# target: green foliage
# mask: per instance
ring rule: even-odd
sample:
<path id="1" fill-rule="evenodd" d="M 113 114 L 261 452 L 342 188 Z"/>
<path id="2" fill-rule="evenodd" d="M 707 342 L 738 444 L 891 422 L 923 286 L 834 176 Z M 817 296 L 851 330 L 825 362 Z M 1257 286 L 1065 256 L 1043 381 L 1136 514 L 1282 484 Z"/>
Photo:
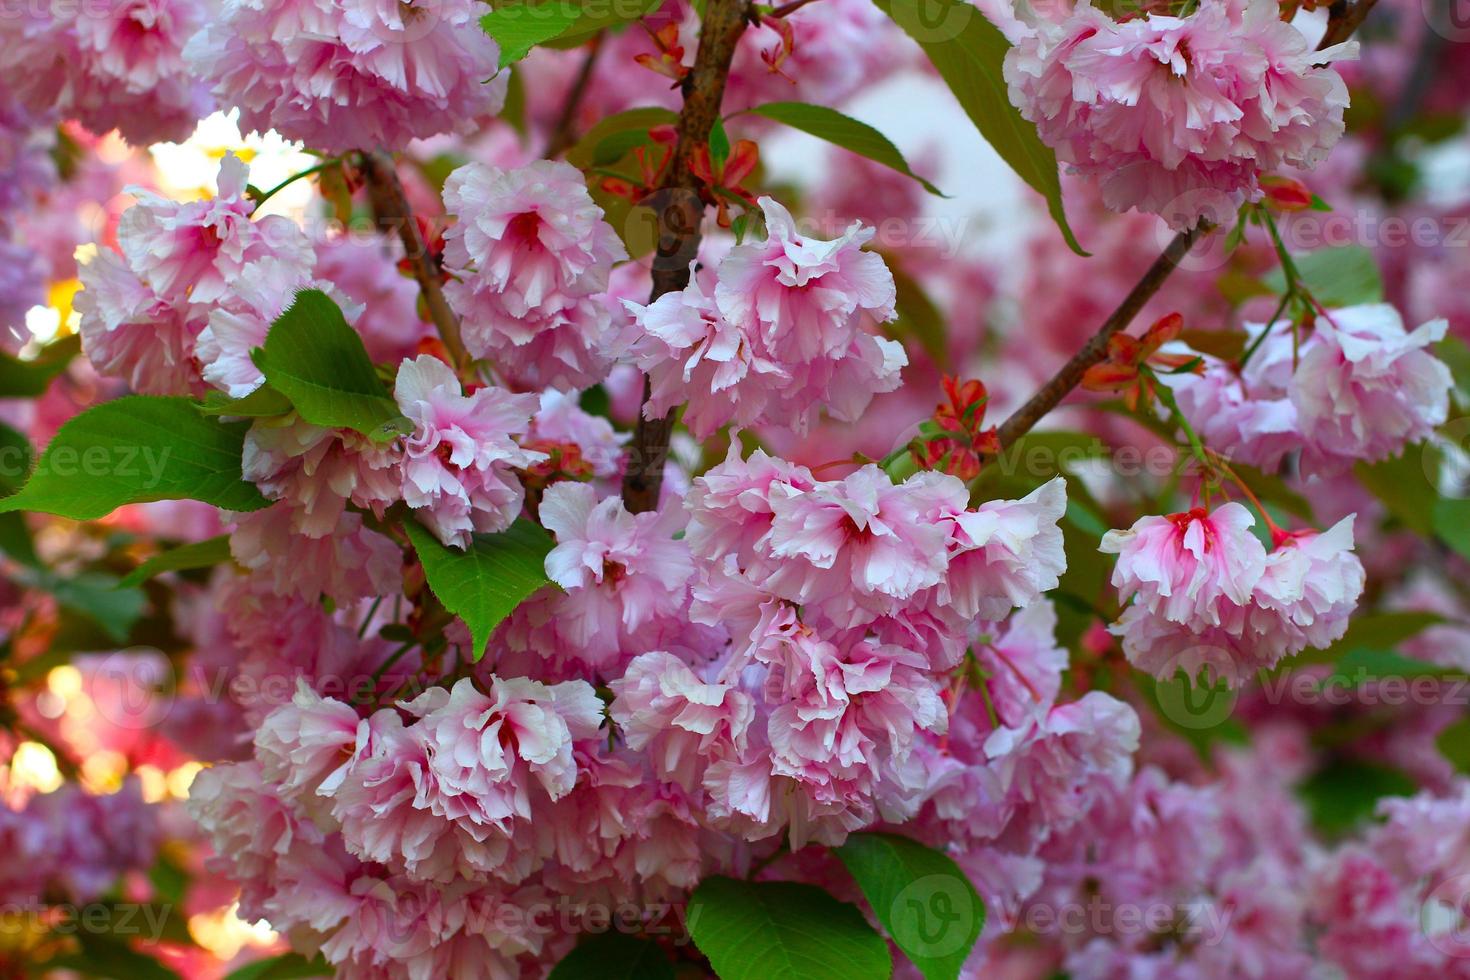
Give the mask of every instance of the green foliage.
<path id="1" fill-rule="evenodd" d="M 1354 468 L 1354 473 L 1360 483 L 1382 502 L 1390 515 L 1410 530 L 1429 538 L 1434 532 L 1432 524 L 1435 505 L 1439 497 L 1432 477 L 1439 472 L 1440 456 L 1439 451 L 1426 444 L 1408 446 L 1400 456 L 1372 464 L 1360 462 Z"/>
<path id="2" fill-rule="evenodd" d="M 299 980 L 299 978 L 324 977 L 332 975 L 333 969 L 319 956 L 310 960 L 297 953 L 288 953 L 257 960 L 229 973 L 223 980 Z"/>
<path id="3" fill-rule="evenodd" d="M 608 931 L 583 940 L 558 962 L 548 976 L 548 980 L 673 980 L 675 975 L 673 967 L 664 951 L 654 942 L 616 931 Z"/>
<path id="4" fill-rule="evenodd" d="M 472 633 L 474 660 L 481 658 L 491 631 L 527 597 L 549 583 L 544 570 L 544 561 L 554 544 L 542 527 L 522 518 L 506 531 L 495 535 L 474 534 L 471 547 L 463 551 L 443 545 L 431 532 L 410 518 L 403 524 L 423 567 L 428 585 L 447 610 L 461 617 Z"/>
<path id="5" fill-rule="evenodd" d="M 80 338 L 74 335 L 47 345 L 35 359 L 23 360 L 0 351 L 0 398 L 33 398 L 44 393 L 53 379 L 66 369 L 71 360 L 80 350 Z"/>
<path id="6" fill-rule="evenodd" d="M 1329 763 L 1297 787 L 1313 823 L 1320 832 L 1329 835 L 1342 834 L 1372 815 L 1379 800 L 1387 796 L 1410 796 L 1418 789 L 1415 781 L 1397 769 L 1370 763 L 1341 759 Z"/>
<path id="7" fill-rule="evenodd" d="M 885 326 L 885 331 L 894 339 L 906 343 L 912 340 L 918 344 L 935 364 L 942 366 L 947 363 L 946 334 L 947 330 L 944 315 L 918 283 L 900 268 L 894 260 L 885 256 L 894 279 L 896 290 L 896 319 Z"/>
<path id="8" fill-rule="evenodd" d="M 1440 732 L 1436 739 L 1436 745 L 1439 750 L 1452 764 L 1458 772 L 1463 774 L 1470 773 L 1470 718 L 1464 718 L 1449 725 Z"/>
<path id="9" fill-rule="evenodd" d="M 24 483 L 32 462 L 32 450 L 28 440 L 24 435 L 7 425 L 0 423 L 0 497 L 8 496 L 18 491 Z"/>
<path id="10" fill-rule="evenodd" d="M 884 165 L 917 181 L 932 194 L 944 196 L 933 184 L 913 172 L 898 148 L 877 129 L 828 107 L 798 102 L 776 102 L 755 107 L 747 111 L 780 122 Z"/>
<path id="11" fill-rule="evenodd" d="M 967 877 L 949 856 L 909 838 L 888 833 L 856 833 L 835 852 L 857 882 L 878 919 L 892 939 L 928 980 L 950 980 L 957 977 L 984 926 L 986 906 Z"/>
<path id="12" fill-rule="evenodd" d="M 874 0 L 875 4 L 918 42 L 987 142 L 1024 181 L 1046 199 L 1048 209 L 1072 250 L 1086 256 L 1066 220 L 1055 153 L 1041 141 L 1035 129 L 1010 102 L 1001 67 L 1010 44 L 976 7 L 961 0 Z"/>
<path id="13" fill-rule="evenodd" d="M 1361 649 L 1370 650 L 1387 650 L 1428 628 L 1445 622 L 1444 617 L 1436 613 L 1411 611 L 1389 611 L 1358 615 L 1351 620 L 1344 636 L 1326 650 L 1308 650 L 1288 666 L 1298 666 L 1304 663 L 1325 662 L 1337 662 L 1350 652 Z"/>
<path id="14" fill-rule="evenodd" d="M 49 593 L 67 610 L 83 615 L 94 624 L 116 645 L 126 642 L 142 615 L 148 601 L 141 590 L 108 573 L 92 571 L 63 575 L 35 564 L 21 567 L 13 576 L 17 584 Z"/>
<path id="15" fill-rule="evenodd" d="M 702 881 L 689 900 L 688 921 L 697 948 L 708 957 L 719 980 L 829 980 L 838 974 L 847 980 L 885 980 L 891 973 L 891 960 L 886 943 L 869 926 L 856 906 L 841 902 L 816 886 L 787 882 L 752 882 L 715 875 Z"/>
<path id="16" fill-rule="evenodd" d="M 268 384 L 263 384 L 249 394 L 240 398 L 231 398 L 216 390 L 206 393 L 200 409 L 205 415 L 245 418 L 266 418 L 282 416 L 292 411 L 293 407 L 289 399 Z"/>
<path id="17" fill-rule="evenodd" d="M 411 424 L 402 416 L 379 376 L 357 332 L 347 323 L 339 307 L 320 290 L 302 290 L 290 307 L 272 324 L 263 348 L 258 349 L 253 357 L 272 388 L 291 403 L 302 420 L 327 428 L 350 428 L 377 442 L 388 442 L 412 430 Z"/>
<path id="18" fill-rule="evenodd" d="M 1317 301 L 1328 308 L 1383 302 L 1383 286 L 1380 272 L 1371 251 L 1362 245 L 1349 245 L 1293 254 L 1292 258 L 1301 282 Z M 1286 291 L 1285 273 L 1278 267 L 1264 278 L 1264 284 L 1274 293 L 1281 294 Z"/>
<path id="19" fill-rule="evenodd" d="M 648 130 L 656 126 L 674 124 L 678 118 L 676 113 L 660 107 L 645 107 L 627 110 L 607 116 L 590 128 L 567 153 L 568 161 L 581 168 L 610 165 L 619 161 L 636 146 L 649 143 Z"/>
<path id="20" fill-rule="evenodd" d="M 207 568 L 232 560 L 228 535 L 221 535 L 203 541 L 187 544 L 158 554 L 146 560 L 121 580 L 120 585 L 124 587 L 135 586 L 164 572 Z"/>
<path id="21" fill-rule="evenodd" d="M 232 511 L 254 511 L 269 503 L 241 474 L 241 456 L 247 422 L 224 423 L 202 416 L 194 403 L 184 398 L 129 396 L 92 407 L 63 424 L 20 491 L 0 501 L 0 513 L 27 509 L 83 521 L 103 517 L 124 504 L 170 499 L 196 499 Z"/>
<path id="22" fill-rule="evenodd" d="M 481 18 L 481 26 L 497 43 L 500 49 L 499 67 L 504 68 L 524 58 L 533 47 L 540 45 L 567 47 L 579 45 L 601 30 L 634 21 L 656 10 L 663 0 L 549 0 L 545 2 L 528 3 L 517 0 L 502 0 L 493 5 L 495 9 Z"/>

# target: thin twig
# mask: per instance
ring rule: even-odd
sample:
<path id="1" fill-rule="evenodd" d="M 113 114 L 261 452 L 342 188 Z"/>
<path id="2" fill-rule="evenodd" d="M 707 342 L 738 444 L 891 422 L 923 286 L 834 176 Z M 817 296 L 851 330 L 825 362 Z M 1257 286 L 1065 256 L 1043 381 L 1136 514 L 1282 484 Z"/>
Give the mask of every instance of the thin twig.
<path id="1" fill-rule="evenodd" d="M 575 129 L 577 112 L 589 88 L 602 46 L 603 35 L 598 34 L 590 44 L 583 62 L 569 90 L 561 111 L 542 156 L 546 159 L 553 159 L 574 145 L 577 137 Z"/>
<path id="2" fill-rule="evenodd" d="M 1211 229 L 1205 222 L 1176 236 L 1089 341 L 1047 382 L 1000 426 L 998 432 L 1001 448 L 1008 447 L 1025 434 L 1060 403 L 1079 384 L 1088 368 L 1104 359 L 1109 338 L 1127 327 L 1142 308 L 1155 295 L 1195 242 Z M 1361 23 L 1377 0 L 1360 0 L 1352 5 L 1340 0 L 1330 10 L 1328 26 L 1318 50 L 1346 40 Z"/>
<path id="3" fill-rule="evenodd" d="M 698 253 L 704 210 L 697 179 L 688 164 L 696 148 L 706 142 L 719 113 L 734 51 L 747 23 L 747 0 L 706 0 L 695 64 L 683 83 L 683 104 L 677 127 L 677 139 L 666 168 L 661 188 L 641 203 L 654 209 L 658 224 L 658 243 L 652 266 L 652 300 L 688 287 L 690 275 L 689 266 Z M 673 425 L 673 413 L 649 420 L 640 407 L 631 453 L 622 484 L 622 498 L 629 511 L 636 513 L 657 509 Z M 650 390 L 646 377 L 642 403 L 649 400 Z"/>
<path id="4" fill-rule="evenodd" d="M 1081 381 L 1087 369 L 1105 359 L 1109 338 L 1127 327 L 1138 313 L 1157 292 L 1207 227 L 1204 222 L 1196 227 L 1178 234 L 1149 268 L 1096 333 L 1057 373 L 999 427 L 998 434 L 1001 447 L 1009 447 L 1059 404 Z"/>
<path id="5" fill-rule="evenodd" d="M 463 344 L 459 319 L 445 299 L 441 282 L 441 272 L 423 240 L 408 203 L 392 157 L 380 151 L 362 153 L 362 169 L 375 216 L 381 230 L 397 232 L 433 323 L 457 370 L 464 376 L 469 370 L 471 360 Z"/>

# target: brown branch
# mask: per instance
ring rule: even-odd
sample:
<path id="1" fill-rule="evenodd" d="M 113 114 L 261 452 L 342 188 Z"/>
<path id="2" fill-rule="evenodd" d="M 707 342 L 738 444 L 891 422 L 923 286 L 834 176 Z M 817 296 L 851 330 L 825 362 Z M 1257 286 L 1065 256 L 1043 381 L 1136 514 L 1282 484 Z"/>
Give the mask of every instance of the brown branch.
<path id="1" fill-rule="evenodd" d="M 677 139 L 660 188 L 641 203 L 654 209 L 657 218 L 658 242 L 652 265 L 653 286 L 651 301 L 689 286 L 690 265 L 697 255 L 705 206 L 689 162 L 697 146 L 706 142 L 719 113 L 734 51 L 747 23 L 747 0 L 706 0 L 694 66 L 683 82 L 683 105 L 677 125 Z M 648 420 L 640 407 L 631 453 L 621 490 L 624 503 L 634 513 L 657 509 L 673 423 L 673 414 Z M 646 378 L 642 402 L 649 400 L 649 386 Z"/>
<path id="2" fill-rule="evenodd" d="M 581 66 L 569 90 L 542 157 L 546 159 L 553 159 L 571 147 L 576 142 L 576 114 L 589 88 L 602 47 L 603 34 L 597 34 L 591 42 Z"/>
<path id="3" fill-rule="evenodd" d="M 1089 341 L 1047 382 L 998 428 L 999 441 L 1002 448 L 1010 446 L 1059 405 L 1081 381 L 1088 368 L 1104 359 L 1109 338 L 1127 327 L 1142 308 L 1158 291 L 1195 242 L 1211 229 L 1205 221 L 1197 226 L 1176 236 Z M 1339 0 L 1330 9 L 1328 26 L 1318 48 L 1322 49 L 1347 39 L 1363 21 L 1377 0 L 1359 0 L 1354 4 Z"/>
<path id="4" fill-rule="evenodd" d="M 387 152 L 362 152 L 361 165 L 372 207 L 380 230 L 397 232 L 421 292 L 425 306 L 454 365 L 463 377 L 468 372 L 471 361 L 463 343 L 459 319 L 445 299 L 441 282 L 441 271 L 423 240 L 408 203 L 392 157 Z"/>
<path id="5" fill-rule="evenodd" d="M 1109 338 L 1127 327 L 1142 308 L 1158 291 L 1198 238 L 1204 234 L 1208 226 L 1203 222 L 1197 227 L 1177 234 L 1092 338 L 1045 384 L 998 428 L 1001 447 L 1008 446 L 1027 432 L 1066 397 L 1081 381 L 1088 368 L 1104 359 Z"/>
<path id="6" fill-rule="evenodd" d="M 1349 3 L 1345 0 L 1336 0 L 1329 9 L 1329 19 L 1324 35 L 1318 45 L 1318 51 L 1347 40 L 1356 32 L 1376 4 L 1376 0 L 1359 0 L 1355 3 Z"/>

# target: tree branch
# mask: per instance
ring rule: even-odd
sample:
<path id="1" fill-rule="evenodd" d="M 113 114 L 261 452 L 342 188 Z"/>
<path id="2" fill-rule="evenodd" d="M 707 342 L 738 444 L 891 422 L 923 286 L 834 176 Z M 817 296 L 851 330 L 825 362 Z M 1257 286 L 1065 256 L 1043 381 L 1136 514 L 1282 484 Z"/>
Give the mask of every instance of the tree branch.
<path id="1" fill-rule="evenodd" d="M 1079 383 L 1088 368 L 1104 359 L 1109 338 L 1127 327 L 1137 314 L 1158 291 L 1195 242 L 1211 229 L 1205 221 L 1197 226 L 1176 236 L 1090 340 L 1047 382 L 998 428 L 999 442 L 1002 449 L 1011 445 L 1060 404 Z M 1339 0 L 1330 9 L 1327 30 L 1318 46 L 1319 50 L 1347 39 L 1363 21 L 1377 0 L 1359 0 L 1354 4 Z"/>
<path id="2" fill-rule="evenodd" d="M 654 208 L 658 225 L 658 243 L 652 265 L 653 287 L 650 301 L 689 285 L 689 266 L 698 254 L 704 210 L 697 179 L 688 165 L 695 148 L 706 142 L 719 113 L 734 51 L 747 23 L 748 8 L 746 0 L 706 0 L 695 64 L 683 84 L 683 105 L 677 125 L 677 139 L 660 188 L 641 203 Z M 631 452 L 622 486 L 622 500 L 633 513 L 655 510 L 658 503 L 673 424 L 673 413 L 657 419 L 647 419 L 640 407 Z M 643 403 L 649 399 L 649 383 L 645 377 Z"/>
<path id="3" fill-rule="evenodd" d="M 576 141 L 576 120 L 577 112 L 589 88 L 602 47 L 603 34 L 598 34 L 593 39 L 563 104 L 560 114 L 542 154 L 544 159 L 553 159 L 571 147 Z"/>
<path id="4" fill-rule="evenodd" d="M 1127 327 L 1142 308 L 1158 291 L 1195 242 L 1209 229 L 1207 223 L 1202 223 L 1194 228 L 1177 234 L 1091 339 L 1047 382 L 1024 404 L 1013 413 L 998 429 L 1000 445 L 1005 448 L 1028 431 L 1063 400 L 1081 381 L 1088 368 L 1104 359 L 1109 338 Z"/>
<path id="5" fill-rule="evenodd" d="M 392 157 L 382 151 L 362 152 L 362 169 L 373 210 L 380 230 L 397 232 L 431 319 L 458 372 L 464 377 L 472 361 L 464 347 L 459 319 L 445 299 L 441 283 L 441 272 L 422 239 L 408 203 Z"/>

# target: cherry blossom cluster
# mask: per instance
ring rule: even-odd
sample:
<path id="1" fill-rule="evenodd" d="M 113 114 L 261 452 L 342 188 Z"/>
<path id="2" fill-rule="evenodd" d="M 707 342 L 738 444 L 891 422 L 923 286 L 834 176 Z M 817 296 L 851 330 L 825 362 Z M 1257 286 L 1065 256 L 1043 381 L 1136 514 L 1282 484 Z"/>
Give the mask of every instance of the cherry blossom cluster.
<path id="1" fill-rule="evenodd" d="M 875 233 L 855 222 L 840 239 L 825 241 L 800 234 L 789 212 L 769 197 L 759 200 L 768 234 L 764 241 L 736 245 L 716 267 L 711 289 L 693 272 L 689 287 L 644 305 L 624 300 L 640 333 L 632 354 L 650 379 L 651 394 L 643 409 L 648 418 L 660 417 L 687 400 L 684 422 L 695 436 L 704 439 L 726 424 L 742 427 L 771 422 L 802 432 L 819 405 L 838 420 L 856 421 L 876 394 L 895 389 L 908 358 L 900 343 L 874 335 L 867 326 L 894 318 L 896 293 L 893 278 L 880 256 L 861 248 Z"/>
<path id="2" fill-rule="evenodd" d="M 444 266 L 458 278 L 446 284 L 446 296 L 464 321 L 464 341 L 473 357 L 490 359 L 511 382 L 524 387 L 581 389 L 604 378 L 615 354 L 611 312 L 600 294 L 606 292 L 612 265 L 628 257 L 624 246 L 589 195 L 583 175 L 564 161 L 536 161 L 522 168 L 504 169 L 486 164 L 470 164 L 451 173 L 444 184 L 444 204 L 459 220 L 445 232 Z"/>
<path id="3" fill-rule="evenodd" d="M 103 248 L 79 272 L 84 288 L 77 301 L 86 353 L 100 374 L 124 378 L 135 391 L 152 394 L 200 394 L 206 379 L 230 392 L 246 393 L 261 380 L 248 355 L 295 290 L 309 284 L 313 255 L 310 243 L 292 220 L 273 216 L 252 220 L 254 205 L 246 195 L 247 168 L 231 154 L 221 165 L 218 197 L 182 204 L 137 188 L 138 203 L 125 214 L 118 231 L 119 252 Z"/>
<path id="4" fill-rule="evenodd" d="M 136 780 L 130 780 L 113 794 L 92 794 L 69 782 L 55 791 L 34 796 L 17 810 L 0 804 L 0 843 L 8 857 L 0 874 L 0 895 L 12 915 L 31 904 L 60 900 L 86 904 L 101 899 L 124 872 L 146 871 L 155 860 L 161 835 L 156 812 L 145 805 Z"/>
<path id="5" fill-rule="evenodd" d="M 1202 217 L 1219 224 L 1230 219 L 1242 202 L 1260 197 L 1259 177 L 1287 166 L 1311 168 L 1322 160 L 1343 134 L 1348 89 L 1329 63 L 1354 56 L 1357 44 L 1350 42 L 1314 53 L 1298 28 L 1282 21 L 1274 0 L 1203 0 L 1185 17 L 1150 13 L 1119 21 L 1085 1 L 1056 23 L 1040 17 L 1007 55 L 1005 70 L 1011 98 L 1061 160 L 1077 172 L 1099 180 L 1104 200 L 1115 211 L 1138 209 L 1159 214 L 1178 230 L 1191 227 Z"/>
<path id="6" fill-rule="evenodd" d="M 215 107 L 207 89 L 184 59 L 183 48 L 209 17 L 210 6 L 197 0 L 107 0 L 79 5 L 59 0 L 42 0 L 16 7 L 0 21 L 0 79 L 8 93 L 35 112 L 52 112 L 77 120 L 99 135 L 115 129 L 134 145 L 187 138 L 199 120 Z"/>
<path id="7" fill-rule="evenodd" d="M 1240 370 L 1215 358 L 1205 357 L 1202 372 L 1169 378 L 1183 412 L 1213 449 L 1233 458 L 1274 472 L 1287 454 L 1296 454 L 1303 473 L 1329 475 L 1349 469 L 1355 462 L 1377 462 L 1399 454 L 1406 445 L 1423 440 L 1447 419 L 1452 381 L 1448 367 L 1436 357 L 1431 346 L 1444 338 L 1448 324 L 1444 319 L 1431 320 L 1408 332 L 1397 309 L 1384 303 L 1324 311 L 1308 333 L 1286 321 L 1246 326 L 1259 347 Z"/>
<path id="8" fill-rule="evenodd" d="M 1231 501 L 1210 512 L 1200 508 L 1176 515 L 1143 517 L 1127 530 L 1110 532 L 1102 538 L 1101 550 L 1119 556 L 1111 579 L 1124 601 L 1132 600 L 1111 630 L 1122 639 L 1124 653 L 1134 665 L 1167 681 L 1180 670 L 1193 679 L 1203 672 L 1234 687 L 1254 670 L 1273 667 L 1282 659 L 1310 647 L 1323 648 L 1340 638 L 1364 588 L 1365 572 L 1353 549 L 1353 516 L 1347 517 L 1326 532 L 1281 532 L 1269 555 L 1251 529 L 1256 521 L 1243 505 Z"/>
<path id="9" fill-rule="evenodd" d="M 207 80 L 221 105 L 239 108 L 243 129 L 270 130 L 324 151 L 339 152 L 356 148 L 402 148 L 415 138 L 471 131 L 479 117 L 498 113 L 504 101 L 508 75 L 497 74 L 499 47 L 478 25 L 479 6 L 469 0 L 419 0 L 390 6 L 357 0 L 269 0 L 263 3 L 227 0 L 221 13 L 191 38 L 183 54 L 194 73 Z"/>

